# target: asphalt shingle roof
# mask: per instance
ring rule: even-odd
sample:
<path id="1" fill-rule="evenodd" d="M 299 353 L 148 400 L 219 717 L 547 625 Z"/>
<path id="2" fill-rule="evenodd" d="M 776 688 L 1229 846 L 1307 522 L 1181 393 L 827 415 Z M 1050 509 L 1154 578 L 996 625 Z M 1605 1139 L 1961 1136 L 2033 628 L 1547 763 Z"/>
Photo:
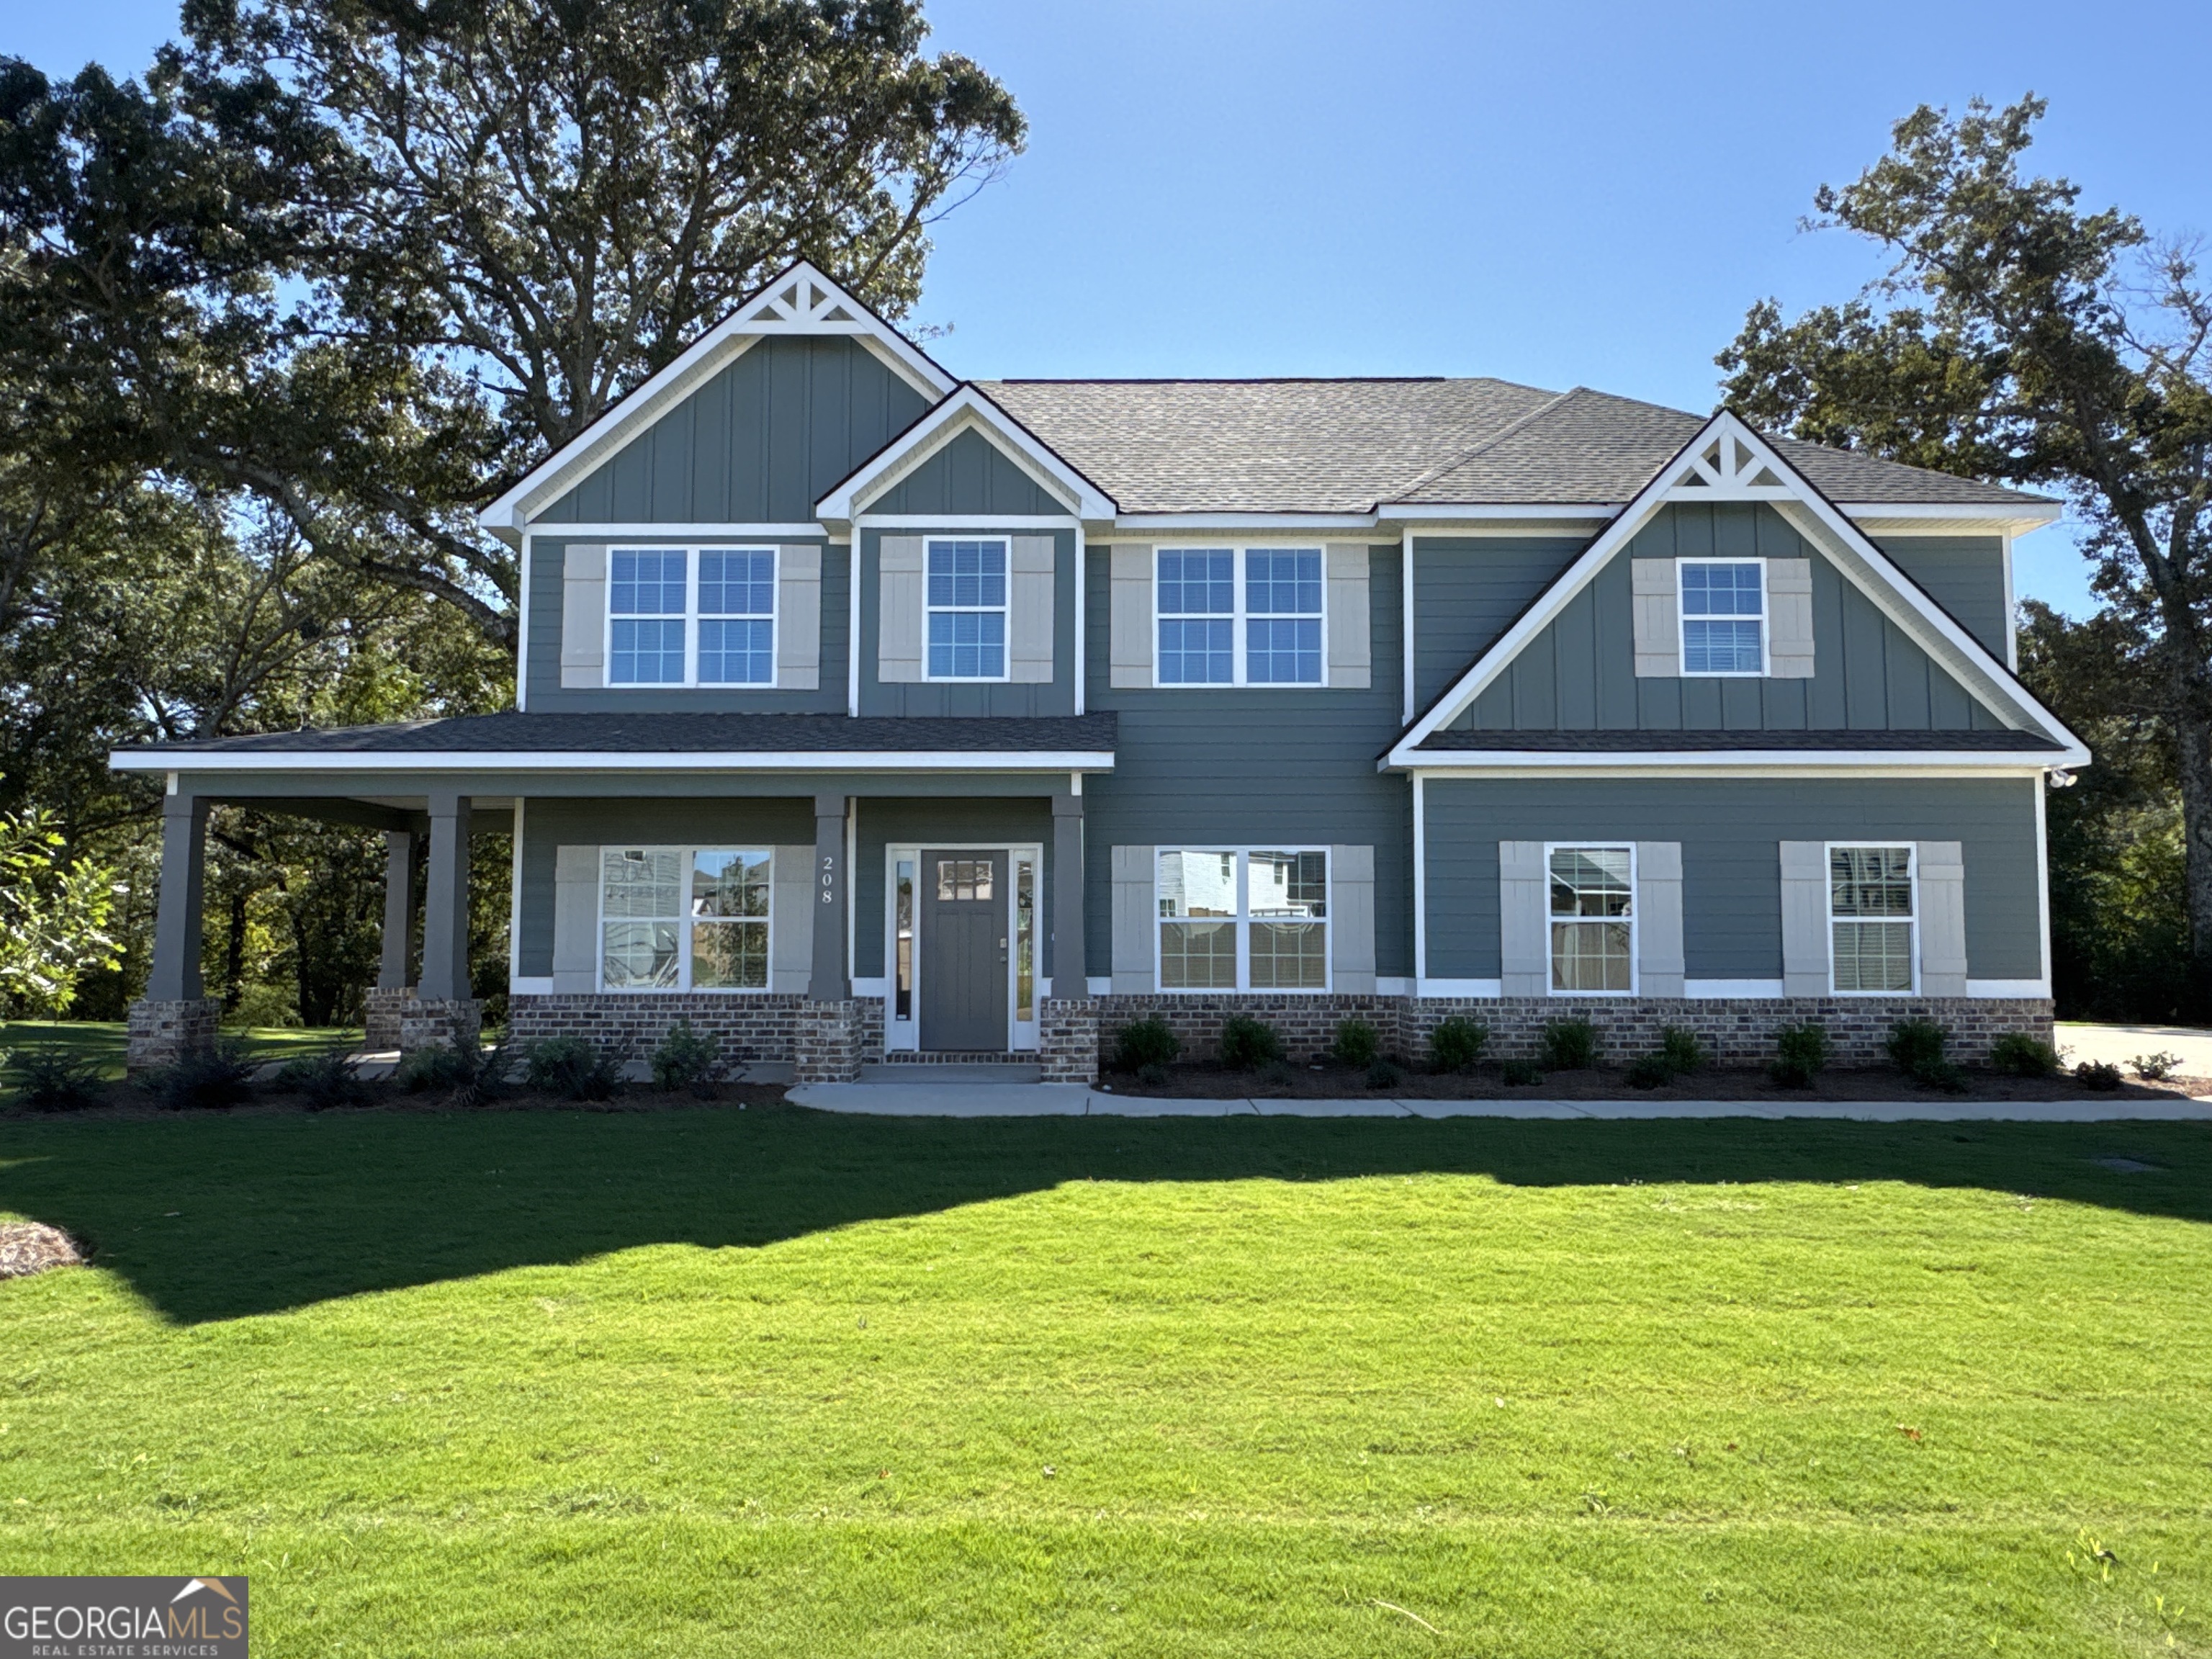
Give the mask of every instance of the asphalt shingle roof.
<path id="1" fill-rule="evenodd" d="M 929 752 L 1109 751 L 1115 747 L 1116 719 L 1110 712 L 1070 717 L 971 718 L 848 717 L 842 714 L 795 714 L 712 713 L 506 713 L 369 726 L 298 730 L 145 745 L 140 752 L 290 754 L 355 753 L 602 753 Z"/>
<path id="2" fill-rule="evenodd" d="M 1492 379 L 1227 380 L 1010 380 L 978 382 L 980 388 L 1130 513 L 1234 511 L 1364 513 L 1387 501 L 1451 505 L 1618 505 L 1638 493 L 1709 417 L 1582 388 L 1561 394 Z M 1997 486 L 1788 439 L 1777 447 L 1822 492 L 1840 501 L 1967 505 L 2024 504 L 2040 499 Z"/>

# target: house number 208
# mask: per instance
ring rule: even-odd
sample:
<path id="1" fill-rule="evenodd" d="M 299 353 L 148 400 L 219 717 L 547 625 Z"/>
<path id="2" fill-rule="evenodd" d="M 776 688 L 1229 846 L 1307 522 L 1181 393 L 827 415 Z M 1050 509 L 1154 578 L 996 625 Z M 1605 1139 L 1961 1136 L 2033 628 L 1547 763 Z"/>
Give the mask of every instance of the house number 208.
<path id="1" fill-rule="evenodd" d="M 835 856 L 826 855 L 822 860 L 820 902 L 825 904 L 834 903 Z"/>

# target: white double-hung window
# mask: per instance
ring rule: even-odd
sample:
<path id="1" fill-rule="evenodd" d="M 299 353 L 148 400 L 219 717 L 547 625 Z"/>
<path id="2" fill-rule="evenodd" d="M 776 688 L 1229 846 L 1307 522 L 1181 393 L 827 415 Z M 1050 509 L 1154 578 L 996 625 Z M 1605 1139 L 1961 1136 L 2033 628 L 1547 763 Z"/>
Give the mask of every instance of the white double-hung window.
<path id="1" fill-rule="evenodd" d="M 771 685 L 775 683 L 776 556 L 773 549 L 656 548 L 611 550 L 608 556 L 606 681 L 611 685 Z"/>
<path id="2" fill-rule="evenodd" d="M 1162 549 L 1156 553 L 1155 578 L 1157 683 L 1162 685 L 1319 685 L 1324 683 L 1324 582 L 1322 550 L 1318 548 Z"/>
<path id="3" fill-rule="evenodd" d="M 768 989 L 772 860 L 768 849 L 608 848 L 601 849 L 601 983 L 605 991 L 763 990 Z"/>
<path id="4" fill-rule="evenodd" d="M 1620 846 L 1554 846 L 1547 849 L 1550 931 L 1551 988 L 1555 994 L 1628 993 L 1634 989 L 1634 859 L 1632 847 Z"/>
<path id="5" fill-rule="evenodd" d="M 927 673 L 929 679 L 1005 680 L 1007 677 L 1007 543 L 1002 539 L 932 540 L 927 548 Z"/>
<path id="6" fill-rule="evenodd" d="M 1831 951 L 1833 989 L 1844 994 L 1909 994 L 1914 987 L 1916 923 L 1914 847 L 1907 845 L 1830 845 L 1829 849 Z"/>
<path id="7" fill-rule="evenodd" d="M 1760 676 L 1766 672 L 1766 599 L 1764 561 L 1753 560 L 1681 561 L 1679 565 L 1681 672 L 1687 676 Z"/>
<path id="8" fill-rule="evenodd" d="M 1328 853 L 1323 849 L 1167 849 L 1158 851 L 1155 878 L 1158 914 L 1158 983 L 1163 990 L 1327 990 L 1329 983 Z"/>

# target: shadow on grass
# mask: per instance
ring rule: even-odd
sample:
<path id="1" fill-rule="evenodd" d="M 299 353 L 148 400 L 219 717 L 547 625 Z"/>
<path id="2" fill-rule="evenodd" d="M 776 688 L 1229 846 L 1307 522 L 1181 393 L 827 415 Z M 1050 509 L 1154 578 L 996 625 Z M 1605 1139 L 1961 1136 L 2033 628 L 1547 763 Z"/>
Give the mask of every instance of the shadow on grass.
<path id="1" fill-rule="evenodd" d="M 1322 1180 L 1415 1172 L 1482 1174 L 1514 1185 L 1880 1181 L 2029 1194 L 2193 1221 L 2212 1220 L 2212 1129 L 2197 1124 L 1887 1124 L 1753 1121 L 902 1119 L 832 1116 L 789 1109 L 700 1109 L 659 1112 L 246 1113 L 186 1118 L 15 1121 L 0 1128 L 0 1207 L 68 1229 L 167 1317 L 186 1323 L 281 1310 L 327 1298 L 587 1256 L 651 1243 L 753 1247 L 860 1221 L 925 1213 L 1087 1178 L 1124 1181 Z M 2129 1173 L 2104 1167 L 2100 1158 L 2154 1166 Z"/>

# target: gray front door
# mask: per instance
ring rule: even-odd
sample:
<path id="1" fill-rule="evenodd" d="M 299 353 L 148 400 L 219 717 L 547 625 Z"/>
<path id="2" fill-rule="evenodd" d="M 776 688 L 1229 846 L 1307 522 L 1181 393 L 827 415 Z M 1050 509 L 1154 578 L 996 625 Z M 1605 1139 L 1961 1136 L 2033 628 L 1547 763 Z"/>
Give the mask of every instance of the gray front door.
<path id="1" fill-rule="evenodd" d="M 922 859 L 921 1047 L 932 1051 L 1006 1051 L 1009 1045 L 1006 857 L 1001 851 L 924 850 Z"/>

